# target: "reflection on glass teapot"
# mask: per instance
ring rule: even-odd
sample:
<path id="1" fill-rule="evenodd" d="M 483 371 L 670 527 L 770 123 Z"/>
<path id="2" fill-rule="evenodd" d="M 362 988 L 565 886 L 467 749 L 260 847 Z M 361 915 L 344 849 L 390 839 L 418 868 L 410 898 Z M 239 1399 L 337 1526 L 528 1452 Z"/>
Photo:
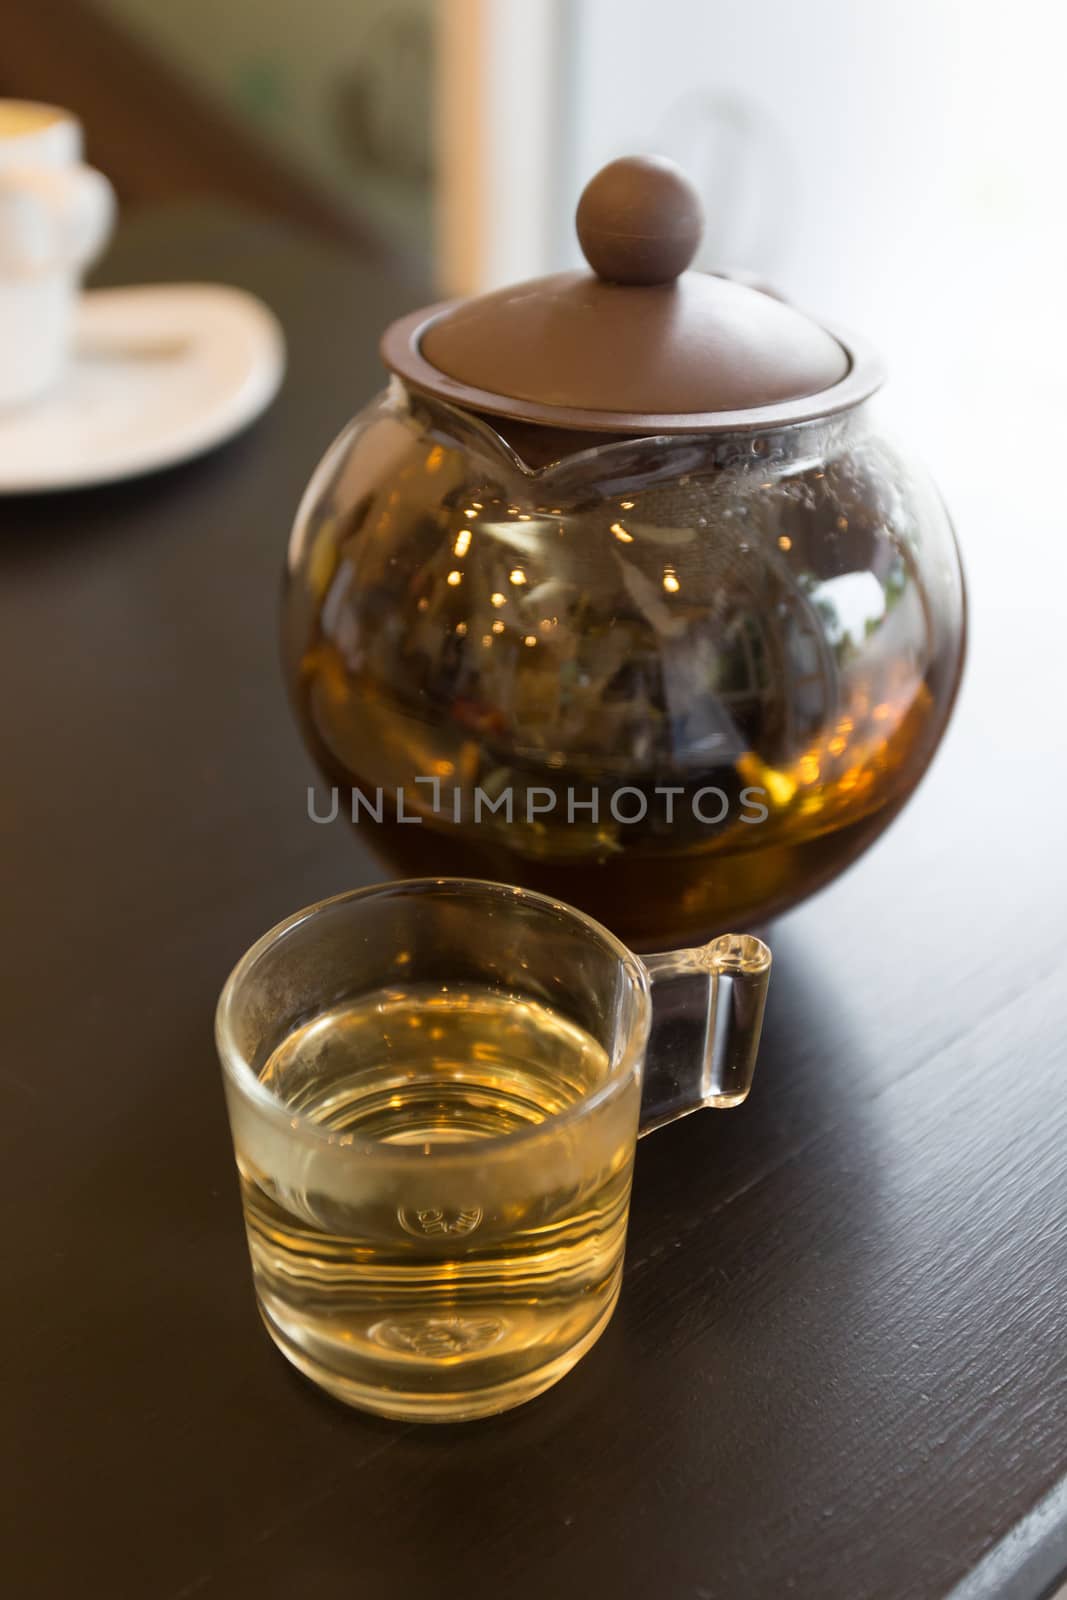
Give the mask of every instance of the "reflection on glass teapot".
<path id="1" fill-rule="evenodd" d="M 641 949 L 690 941 L 765 918 L 827 883 L 881 832 L 919 781 L 946 726 L 963 661 L 964 589 L 950 524 L 933 485 L 878 430 L 868 403 L 882 373 L 860 341 L 836 337 L 772 296 L 723 278 L 683 270 L 700 237 L 699 202 L 684 177 L 664 161 L 613 162 L 584 191 L 578 230 L 593 272 L 565 273 L 466 302 L 419 311 L 386 331 L 382 351 L 393 380 L 332 446 L 305 494 L 290 545 L 284 623 L 287 676 L 302 730 L 322 771 L 370 825 L 367 836 L 400 871 L 461 873 L 521 883 L 577 903 Z"/>

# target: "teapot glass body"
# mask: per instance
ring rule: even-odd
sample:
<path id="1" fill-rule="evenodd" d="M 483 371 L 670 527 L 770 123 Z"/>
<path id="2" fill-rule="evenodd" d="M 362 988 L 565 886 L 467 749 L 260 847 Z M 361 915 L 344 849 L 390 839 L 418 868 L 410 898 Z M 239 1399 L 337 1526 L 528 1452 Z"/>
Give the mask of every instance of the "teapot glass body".
<path id="1" fill-rule="evenodd" d="M 963 581 L 950 523 L 934 486 L 877 428 L 868 402 L 832 417 L 771 430 L 611 438 L 491 420 L 410 389 L 398 377 L 334 442 L 304 495 L 290 544 L 283 611 L 287 682 L 306 742 L 343 810 L 395 871 L 470 875 L 521 884 L 574 902 L 638 949 L 671 947 L 763 921 L 828 882 L 880 834 L 919 781 L 945 728 L 960 678 L 966 629 Z"/>

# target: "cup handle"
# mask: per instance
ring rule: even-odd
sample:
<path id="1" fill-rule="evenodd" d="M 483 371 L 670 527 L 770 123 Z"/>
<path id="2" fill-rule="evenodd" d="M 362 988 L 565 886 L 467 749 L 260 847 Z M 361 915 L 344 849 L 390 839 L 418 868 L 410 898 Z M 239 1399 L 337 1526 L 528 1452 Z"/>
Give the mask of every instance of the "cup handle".
<path id="1" fill-rule="evenodd" d="M 31 278 L 59 271 L 77 273 L 85 269 L 102 249 L 112 229 L 116 208 L 114 192 L 108 180 L 92 167 L 80 166 L 69 168 L 17 168 L 0 175 L 0 277 Z"/>
<path id="2" fill-rule="evenodd" d="M 115 221 L 116 203 L 113 189 L 107 178 L 93 167 L 83 166 L 74 172 L 66 218 L 66 235 L 71 262 L 78 270 L 85 270 L 101 253 L 111 233 Z"/>
<path id="3" fill-rule="evenodd" d="M 758 1050 L 772 959 L 770 949 L 754 935 L 724 934 L 702 947 L 642 957 L 653 986 L 653 1021 L 644 1067 L 639 1135 L 704 1107 L 729 1108 L 742 1104 L 750 1089 Z"/>

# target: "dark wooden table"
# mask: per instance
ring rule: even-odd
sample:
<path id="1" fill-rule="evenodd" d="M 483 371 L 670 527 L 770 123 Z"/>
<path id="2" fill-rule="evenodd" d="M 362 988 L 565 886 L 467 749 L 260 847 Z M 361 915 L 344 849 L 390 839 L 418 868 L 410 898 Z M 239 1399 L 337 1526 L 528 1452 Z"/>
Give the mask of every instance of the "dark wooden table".
<path id="1" fill-rule="evenodd" d="M 392 1425 L 342 1410 L 295 1375 L 267 1342 L 254 1308 L 210 1022 L 218 986 L 245 944 L 289 909 L 378 873 L 349 832 L 307 820 L 309 769 L 283 700 L 276 657 L 276 595 L 288 523 L 307 475 L 334 432 L 378 384 L 376 331 L 418 292 L 262 222 L 177 212 L 127 228 L 108 265 L 114 281 L 204 276 L 251 286 L 277 309 L 290 337 L 291 369 L 281 398 L 254 430 L 207 459 L 144 481 L 93 493 L 0 504 L 5 773 L 2 1360 L 9 1544 L 1 1566 L 11 1596 L 327 1600 L 342 1596 L 782 1600 L 1036 1600 L 1067 1566 L 1067 1368 L 1064 1335 L 1067 1013 L 1064 654 L 1067 542 L 1038 472 L 995 457 L 995 430 L 962 431 L 951 468 L 974 602 L 973 654 L 957 719 L 931 776 L 889 836 L 845 879 L 772 930 L 776 967 L 757 1088 L 743 1112 L 693 1118 L 641 1145 L 623 1299 L 605 1338 L 565 1382 L 529 1407 L 488 1423 L 437 1429 Z"/>

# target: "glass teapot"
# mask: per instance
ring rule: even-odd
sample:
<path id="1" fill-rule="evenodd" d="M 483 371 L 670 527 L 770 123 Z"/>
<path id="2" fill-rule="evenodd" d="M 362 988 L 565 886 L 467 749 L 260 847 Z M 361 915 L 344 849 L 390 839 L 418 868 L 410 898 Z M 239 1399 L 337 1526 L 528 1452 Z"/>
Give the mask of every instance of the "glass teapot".
<path id="1" fill-rule="evenodd" d="M 879 362 L 861 341 L 825 329 L 769 293 L 725 277 L 687 270 L 702 231 L 699 197 L 675 166 L 654 158 L 626 158 L 603 169 L 582 193 L 576 227 L 591 270 L 562 273 L 481 297 L 419 310 L 387 329 L 381 346 L 390 384 L 333 443 L 303 497 L 289 547 L 283 628 L 287 683 L 308 746 L 342 806 L 395 871 L 490 877 L 575 902 L 637 949 L 674 947 L 761 922 L 827 883 L 877 838 L 919 782 L 943 734 L 960 681 L 966 632 L 963 581 L 950 522 L 933 484 L 878 429 L 868 401 L 883 379 Z"/>

